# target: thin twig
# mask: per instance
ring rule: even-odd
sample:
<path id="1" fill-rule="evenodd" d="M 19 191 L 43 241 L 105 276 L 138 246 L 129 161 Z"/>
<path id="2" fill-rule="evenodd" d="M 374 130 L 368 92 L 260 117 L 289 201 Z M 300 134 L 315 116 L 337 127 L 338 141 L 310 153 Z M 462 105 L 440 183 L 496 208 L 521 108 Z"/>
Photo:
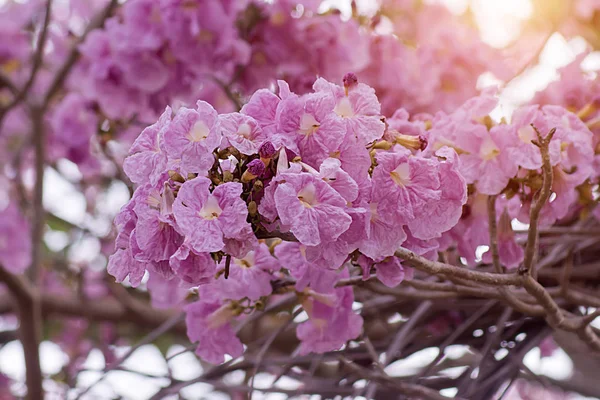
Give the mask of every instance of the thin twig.
<path id="1" fill-rule="evenodd" d="M 79 393 L 75 399 L 78 400 L 98 384 L 103 381 L 107 373 L 118 368 L 124 362 L 141 346 L 151 343 L 165 333 L 172 329 L 173 327 L 184 319 L 184 313 L 175 315 L 166 321 L 160 326 L 149 333 L 132 347 L 122 356 L 110 365 L 106 365 L 102 371 L 103 373 L 98 379 Z"/>
<path id="2" fill-rule="evenodd" d="M 37 47 L 32 59 L 32 67 L 28 78 L 24 86 L 16 94 L 12 102 L 0 110 L 0 128 L 5 115 L 13 108 L 19 105 L 22 101 L 26 99 L 30 90 L 33 86 L 39 70 L 43 63 L 44 51 L 46 45 L 48 29 L 50 22 L 53 0 L 47 0 L 43 24 L 41 28 L 40 35 L 36 44 Z M 11 82 L 5 79 L 3 83 Z"/>
<path id="3" fill-rule="evenodd" d="M 44 97 L 42 108 L 46 109 L 53 97 L 63 85 L 67 78 L 72 68 L 75 64 L 79 57 L 79 45 L 84 42 L 90 32 L 103 27 L 106 19 L 110 17 L 118 5 L 118 0 L 111 0 L 104 9 L 100 11 L 88 25 L 84 33 L 73 44 L 69 53 L 66 59 L 52 80 Z"/>
<path id="4" fill-rule="evenodd" d="M 304 311 L 300 308 L 290 316 L 287 321 L 274 331 L 265 342 L 259 351 L 256 357 L 256 365 L 253 372 L 251 380 L 250 387 L 249 398 L 251 399 L 254 388 L 255 378 L 259 371 L 263 360 L 264 356 L 278 335 L 285 330 L 302 311 Z"/>
<path id="5" fill-rule="evenodd" d="M 549 151 L 549 145 L 556 131 L 556 128 L 551 129 L 545 137 L 532 125 L 537 134 L 537 141 L 531 142 L 538 146 L 540 150 L 542 158 L 542 166 L 543 182 L 542 187 L 535 197 L 534 204 L 531 205 L 529 227 L 524 259 L 524 268 L 529 274 L 536 275 L 535 267 L 534 263 L 538 253 L 539 227 L 539 220 L 542 209 L 550 198 L 553 180 L 553 174 Z"/>
<path id="6" fill-rule="evenodd" d="M 432 301 L 425 301 L 419 305 L 415 311 L 411 315 L 408 321 L 405 322 L 398 331 L 385 353 L 385 357 L 381 364 L 384 368 L 392 362 L 395 358 L 396 354 L 398 354 L 404 346 L 406 338 L 413 328 L 429 310 L 432 305 Z M 366 387 L 366 393 L 365 397 L 369 398 L 373 398 L 377 389 L 376 383 L 372 383 Z"/>

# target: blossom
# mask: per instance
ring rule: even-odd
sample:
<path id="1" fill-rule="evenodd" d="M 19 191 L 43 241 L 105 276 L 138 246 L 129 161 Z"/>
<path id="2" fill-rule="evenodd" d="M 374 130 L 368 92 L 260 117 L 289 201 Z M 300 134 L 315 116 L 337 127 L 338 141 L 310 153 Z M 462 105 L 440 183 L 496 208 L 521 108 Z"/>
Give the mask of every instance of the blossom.
<path id="1" fill-rule="evenodd" d="M 116 249 L 115 253 L 110 256 L 107 267 L 107 271 L 110 275 L 114 276 L 117 282 L 122 282 L 129 276 L 129 282 L 133 287 L 137 287 L 141 282 L 146 270 L 147 263 L 136 260 L 132 256 L 130 247 L 125 248 L 120 248 Z"/>
<path id="2" fill-rule="evenodd" d="M 95 113 L 91 110 L 90 105 L 81 95 L 74 93 L 70 93 L 61 101 L 54 111 L 51 121 L 52 129 L 54 133 L 54 138 L 62 145 L 69 150 L 74 151 L 83 151 L 89 153 L 90 139 L 96 134 L 98 127 L 98 119 Z M 67 156 L 72 155 L 67 152 Z"/>
<path id="3" fill-rule="evenodd" d="M 256 249 L 249 252 L 242 258 L 232 258 L 230 263 L 228 280 L 221 276 L 218 282 L 224 298 L 239 299 L 246 297 L 254 302 L 263 296 L 268 296 L 272 291 L 271 282 L 273 272 L 280 270 L 280 265 L 276 258 L 272 256 L 266 244 L 260 243 Z M 226 261 L 223 259 L 219 266 L 221 270 L 225 268 Z"/>
<path id="4" fill-rule="evenodd" d="M 185 241 L 170 258 L 170 265 L 174 272 L 182 281 L 195 285 L 200 285 L 213 282 L 216 271 L 216 264 L 209 253 L 195 253 Z"/>
<path id="5" fill-rule="evenodd" d="M 187 335 L 192 342 L 199 342 L 195 353 L 204 360 L 211 363 L 216 364 L 224 362 L 226 353 L 235 358 L 241 356 L 243 352 L 243 347 L 241 342 L 236 336 L 231 324 L 236 315 L 234 307 L 231 303 L 223 302 L 214 292 L 215 288 L 206 286 L 202 286 L 199 291 L 201 300 L 189 304 L 185 307 L 186 317 Z"/>
<path id="6" fill-rule="evenodd" d="M 343 197 L 325 182 L 308 173 L 284 173 L 279 176 L 279 181 L 274 193 L 274 201 L 281 223 L 290 227 L 290 230 L 300 242 L 306 245 L 316 245 L 336 240 L 339 236 L 349 228 L 352 219 L 344 210 L 346 202 Z"/>
<path id="7" fill-rule="evenodd" d="M 385 207 L 385 203 L 371 202 L 369 206 L 367 222 L 368 230 L 367 237 L 361 241 L 358 248 L 361 253 L 373 259 L 377 259 L 393 255 L 406 239 L 406 233 L 402 227 L 395 223 L 393 219 L 389 219 L 381 215 L 382 212 L 380 207 Z"/>
<path id="8" fill-rule="evenodd" d="M 166 153 L 173 159 L 181 160 L 181 167 L 184 171 L 189 172 L 205 174 L 207 170 L 211 168 L 214 162 L 213 150 L 219 145 L 221 138 L 216 127 L 217 117 L 217 113 L 211 105 L 203 101 L 198 101 L 196 109 L 181 108 L 177 113 L 169 127 L 164 132 L 164 145 Z"/>
<path id="9" fill-rule="evenodd" d="M 347 260 L 350 254 L 356 250 L 364 239 L 368 237 L 368 214 L 367 209 L 360 207 L 354 208 L 347 208 L 346 211 L 352 219 L 350 227 L 336 240 L 330 243 L 324 243 L 314 246 L 308 246 L 305 252 L 307 261 L 320 268 L 335 270 L 339 269 Z"/>
<path id="10" fill-rule="evenodd" d="M 378 208 L 384 218 L 390 218 L 399 224 L 407 224 L 424 214 L 429 204 L 440 200 L 442 194 L 440 187 L 439 164 L 433 160 L 420 157 L 411 156 L 409 152 L 396 146 L 393 152 L 381 152 L 376 155 L 378 166 L 373 170 L 372 201 L 380 204 Z"/>
<path id="11" fill-rule="evenodd" d="M 331 290 L 338 278 L 336 272 L 321 268 L 307 260 L 306 255 L 306 246 L 299 243 L 283 242 L 275 247 L 275 255 L 279 261 L 282 268 L 288 269 L 292 277 L 296 278 L 296 284 L 295 286 L 298 291 L 302 291 L 308 287 L 317 292 L 323 293 Z"/>
<path id="12" fill-rule="evenodd" d="M 246 219 L 248 213 L 246 205 L 240 197 L 242 190 L 242 184 L 233 182 L 225 183 L 216 187 L 212 193 L 210 191 L 211 181 L 203 177 L 197 177 L 184 183 L 179 190 L 178 195 L 173 206 L 173 210 L 178 226 L 183 234 L 187 237 L 189 245 L 196 253 L 221 251 L 225 245 L 224 239 L 240 239 L 247 224 Z"/>
<path id="13" fill-rule="evenodd" d="M 161 210 L 161 206 L 163 202 L 164 193 L 162 194 L 147 185 L 139 188 L 136 194 L 134 209 L 137 219 L 135 229 L 132 231 L 130 240 L 135 241 L 135 246 L 132 247 L 132 253 L 135 258 L 140 261 L 158 262 L 168 260 L 171 256 L 179 247 L 182 243 L 184 238 L 178 233 L 174 223 L 169 216 L 165 216 L 165 210 Z"/>
<path id="14" fill-rule="evenodd" d="M 405 276 L 405 271 L 400 261 L 397 257 L 388 257 L 382 261 L 376 264 L 377 278 L 385 285 L 389 287 L 394 287 L 400 284 L 404 280 Z"/>
<path id="15" fill-rule="evenodd" d="M 354 201 L 358 196 L 359 188 L 357 184 L 351 176 L 341 168 L 341 161 L 334 158 L 325 159 L 321 165 L 317 176 L 334 188 L 346 201 L 350 203 Z"/>
<path id="16" fill-rule="evenodd" d="M 436 156 L 441 157 L 444 159 L 439 165 L 439 176 L 441 195 L 439 200 L 435 201 L 429 202 L 423 213 L 417 216 L 415 220 L 409 222 L 407 225 L 411 232 L 416 238 L 423 239 L 431 239 L 439 236 L 444 232 L 455 226 L 462 214 L 462 208 L 467 200 L 467 188 L 465 180 L 459 172 L 460 168 L 460 161 L 458 156 L 454 150 L 446 147 L 436 151 Z"/>
<path id="17" fill-rule="evenodd" d="M 345 121 L 348 134 L 351 134 L 358 138 L 360 143 L 365 144 L 369 143 L 382 137 L 384 132 L 385 128 L 381 115 L 381 108 L 374 89 L 362 83 L 358 83 L 355 76 L 346 77 L 345 88 L 332 84 L 321 78 L 317 79 L 313 87 L 316 92 L 331 93 L 336 101 L 334 108 L 334 112 Z"/>
<path id="18" fill-rule="evenodd" d="M 301 342 L 299 353 L 302 355 L 310 353 L 322 353 L 337 350 L 349 340 L 354 339 L 359 336 L 362 330 L 363 318 L 355 313 L 352 309 L 352 305 L 354 298 L 352 287 L 335 288 L 335 300 L 329 304 L 324 303 L 321 299 L 310 298 L 304 302 L 304 307 L 309 316 L 309 320 L 298 325 L 296 333 L 298 338 Z"/>
<path id="19" fill-rule="evenodd" d="M 244 106 L 240 110 L 241 113 L 247 115 L 257 121 L 264 133 L 273 134 L 276 128 L 276 114 L 280 99 L 276 94 L 266 89 L 260 89 L 255 92 Z"/>
<path id="20" fill-rule="evenodd" d="M 177 277 L 171 277 L 170 279 L 166 279 L 159 274 L 151 273 L 147 283 L 148 290 L 150 294 L 152 307 L 159 309 L 165 309 L 174 308 L 181 305 L 181 304 L 187 295 L 188 291 Z"/>
<path id="21" fill-rule="evenodd" d="M 278 131 L 284 132 L 291 143 L 296 146 L 303 161 L 314 167 L 318 167 L 323 160 L 332 152 L 336 151 L 344 138 L 346 131 L 345 123 L 333 112 L 334 106 L 334 97 L 328 93 L 312 93 L 302 96 L 292 95 L 281 102 L 277 110 Z"/>
<path id="22" fill-rule="evenodd" d="M 157 122 L 146 128 L 142 132 L 134 142 L 129 151 L 130 156 L 124 161 L 123 169 L 132 182 L 140 184 L 147 183 L 154 185 L 158 182 L 158 179 L 165 169 L 167 164 L 167 159 L 166 154 L 161 150 L 164 131 L 167 130 L 171 122 L 171 107 L 166 107 L 165 111 L 161 115 Z"/>
<path id="23" fill-rule="evenodd" d="M 232 113 L 228 114 L 219 115 L 217 128 L 220 132 L 226 142 L 226 145 L 231 145 L 243 154 L 248 155 L 256 154 L 265 137 L 257 121 L 252 117 L 239 113 Z"/>

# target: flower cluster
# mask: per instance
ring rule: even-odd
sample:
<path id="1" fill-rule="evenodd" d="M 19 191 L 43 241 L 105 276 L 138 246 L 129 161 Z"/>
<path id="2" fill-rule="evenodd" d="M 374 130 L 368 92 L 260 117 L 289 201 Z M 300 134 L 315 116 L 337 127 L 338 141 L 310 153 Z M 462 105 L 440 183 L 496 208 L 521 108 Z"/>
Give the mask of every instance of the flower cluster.
<path id="1" fill-rule="evenodd" d="M 197 354 L 210 362 L 222 362 L 224 355 L 239 356 L 244 350 L 234 328 L 246 315 L 262 308 L 271 297 L 292 286 L 309 318 L 297 327 L 301 353 L 335 350 L 361 333 L 362 318 L 352 310 L 353 290 L 339 282 L 352 274 L 367 279 L 374 270 L 382 284 L 394 287 L 412 274 L 394 254 L 400 246 L 435 260 L 437 252 L 454 246 L 469 265 L 476 261 L 479 247 L 490 245 L 490 223 L 495 223 L 501 264 L 510 269 L 519 266 L 525 254 L 511 223 L 516 219 L 528 224 L 528 213 L 543 182 L 540 141 L 550 134 L 547 153 L 553 176 L 551 200 L 542 208 L 540 226 L 548 226 L 585 207 L 591 180 L 595 180 L 593 134 L 579 116 L 560 106 L 523 106 L 515 112 L 510 123 L 493 121 L 488 114 L 498 105 L 493 91 L 485 91 L 450 113 L 440 112 L 430 119 L 420 116 L 413 118 L 402 108 L 386 120 L 374 90 L 347 73 L 339 86 L 320 77 L 314 82 L 312 92 L 296 95 L 285 81 L 279 81 L 277 94 L 264 89 L 256 91 L 239 112 L 220 114 L 209 104 L 200 100 L 195 108 L 166 109 L 157 122 L 143 131 L 133 145 L 123 167 L 138 189 L 116 219 L 119 233 L 116 250 L 109 263 L 109 272 L 137 286 L 147 270 L 150 274 L 150 295 L 161 297 L 161 306 L 178 305 L 190 288 L 197 288 L 198 300 L 186 306 L 189 337 L 199 342 Z M 496 220 L 490 222 L 488 204 L 492 198 Z M 490 251 L 483 255 L 483 262 L 492 262 Z"/>
<path id="2" fill-rule="evenodd" d="M 194 109 L 182 107 L 175 113 L 168 107 L 156 123 L 144 130 L 133 145 L 123 168 L 138 187 L 131 201 L 125 205 L 115 221 L 119 231 L 115 253 L 110 260 L 108 269 L 120 282 L 127 277 L 132 285 L 139 285 L 146 270 L 150 272 L 149 293 L 160 296 L 166 286 L 171 294 L 198 286 L 198 301 L 187 306 L 188 333 L 192 340 L 199 341 L 198 354 L 210 362 L 222 362 L 224 354 L 241 355 L 242 349 L 231 323 L 260 306 L 280 282 L 292 279 L 310 318 L 298 327 L 298 337 L 302 342 L 301 352 L 334 350 L 360 334 L 362 319 L 352 311 L 353 291 L 351 287 L 336 287 L 336 282 L 348 276 L 353 264 L 362 268 L 366 279 L 374 267 L 383 283 L 394 286 L 403 280 L 407 271 L 393 254 L 400 245 L 411 248 L 420 254 L 434 254 L 436 240 L 457 223 L 467 196 L 466 183 L 459 173 L 460 164 L 457 154 L 448 146 L 428 155 L 421 126 L 397 116 L 389 121 L 396 126 L 414 126 L 403 135 L 385 123 L 375 91 L 348 73 L 340 87 L 321 78 L 314 83 L 312 92 L 301 95 L 292 92 L 286 82 L 280 80 L 278 95 L 266 90 L 257 90 L 240 112 L 219 114 L 207 102 L 199 101 Z M 286 242 L 258 238 L 288 235 L 295 240 Z M 184 298 L 171 295 L 172 305 Z"/>

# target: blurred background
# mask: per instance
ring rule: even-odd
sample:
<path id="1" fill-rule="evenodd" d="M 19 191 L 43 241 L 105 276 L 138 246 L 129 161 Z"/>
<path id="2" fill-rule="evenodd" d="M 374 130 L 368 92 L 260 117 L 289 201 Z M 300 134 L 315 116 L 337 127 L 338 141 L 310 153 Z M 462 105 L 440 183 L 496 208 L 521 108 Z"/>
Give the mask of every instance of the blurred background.
<path id="1" fill-rule="evenodd" d="M 559 70 L 583 55 L 581 66 L 592 79 L 600 67 L 600 34 L 598 14 L 583 15 L 595 5 L 600 10 L 600 0 L 579 9 L 573 9 L 571 0 L 431 0 L 423 3 L 439 3 L 448 9 L 457 20 L 475 28 L 484 42 L 501 52 L 506 60 L 511 60 L 515 74 L 504 80 L 490 72 L 480 75 L 477 85 L 479 89 L 499 85 L 500 104 L 493 114 L 495 119 L 508 118 L 515 107 L 528 102 L 540 91 L 559 78 Z M 79 389 L 95 385 L 81 398 L 94 399 L 122 398 L 127 399 L 148 399 L 169 381 L 164 377 L 168 375 L 179 380 L 193 379 L 206 368 L 184 345 L 175 343 L 167 337 L 163 343 L 141 346 L 123 363 L 122 368 L 104 374 L 105 362 L 104 353 L 89 341 L 77 339 L 77 345 L 68 351 L 51 341 L 44 341 L 41 346 L 41 368 L 46 376 L 55 378 L 44 381 L 48 399 L 63 399 L 65 394 L 60 377 L 79 353 L 88 354 L 77 362 L 81 370 L 76 384 Z M 63 255 L 73 268 L 87 268 L 100 273 L 104 271 L 112 243 L 101 238 L 110 237 L 113 217 L 131 196 L 126 183 L 113 180 L 102 193 L 83 192 L 79 185 L 83 176 L 77 165 L 66 159 L 59 159 L 53 168 L 47 168 L 44 180 L 44 206 L 54 216 L 44 237 L 44 242 L 51 252 Z M 18 322 L 14 317 L 2 316 L 0 322 L 0 356 L 0 379 L 8 378 L 13 393 L 24 393 L 25 368 L 21 343 L 13 337 Z M 525 366 L 535 373 L 557 381 L 570 379 L 576 371 L 573 358 L 559 347 L 548 355 L 535 347 L 524 359 Z M 381 2 L 365 0 L 352 2 L 343 0 L 330 0 L 322 2 L 320 12 L 338 8 L 344 20 L 357 15 L 374 16 L 381 6 Z M 426 349 L 387 367 L 386 372 L 392 376 L 409 375 L 437 357 L 438 349 Z M 540 399 L 561 398 L 580 399 L 584 397 L 544 390 L 538 381 L 525 385 L 517 385 L 506 395 L 507 399 Z M 209 384 L 197 383 L 181 390 L 181 398 L 229 399 L 229 395 L 212 392 Z M 224 377 L 227 384 L 235 385 L 243 383 L 244 373 L 237 371 Z M 465 346 L 452 346 L 447 350 L 450 359 L 463 357 L 466 351 Z M 273 382 L 269 374 L 258 374 L 255 388 L 267 387 Z M 253 399 L 284 399 L 286 395 L 255 392 Z M 384 18 L 377 28 L 382 31 L 398 29 L 393 20 Z M 127 153 L 128 145 L 115 143 L 112 149 L 119 159 Z M 118 358 L 129 351 L 129 344 L 110 346 Z M 301 383 L 283 377 L 278 385 L 292 390 Z M 600 363 L 587 361 L 589 365 L 579 366 L 579 371 L 588 367 L 597 375 Z M 68 1 L 56 0 L 57 12 L 68 7 Z M 77 391 L 68 391 L 68 399 L 77 397 Z M 25 175 L 24 179 L 30 186 L 34 177 Z M 78 322 L 74 320 L 71 332 L 79 330 Z M 0 0 L 0 6 L 6 6 L 8 0 Z M 454 393 L 449 389 L 445 394 L 451 398 Z M 600 384 L 590 391 L 600 392 Z M 449 369 L 448 374 L 462 372 Z M 307 318 L 303 312 L 297 319 Z M 433 30 L 437 21 L 431 20 Z M 304 399 L 319 397 L 298 396 Z"/>

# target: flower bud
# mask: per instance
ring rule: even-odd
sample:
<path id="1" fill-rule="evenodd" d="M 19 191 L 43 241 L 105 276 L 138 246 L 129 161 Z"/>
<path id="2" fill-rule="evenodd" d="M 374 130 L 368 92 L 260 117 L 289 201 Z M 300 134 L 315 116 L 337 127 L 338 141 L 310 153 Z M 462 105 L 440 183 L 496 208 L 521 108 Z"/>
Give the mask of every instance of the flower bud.
<path id="1" fill-rule="evenodd" d="M 259 191 L 263 190 L 264 186 L 263 182 L 260 180 L 256 180 L 253 185 L 253 189 L 255 192 L 259 192 Z"/>
<path id="2" fill-rule="evenodd" d="M 248 205 L 248 212 L 251 217 L 253 217 L 257 215 L 257 205 L 255 201 L 251 201 Z"/>
<path id="3" fill-rule="evenodd" d="M 426 138 L 422 136 L 416 136 L 400 134 L 395 135 L 395 143 L 399 144 L 406 148 L 414 150 L 424 150 L 427 146 L 428 142 Z"/>
<path id="4" fill-rule="evenodd" d="M 234 177 L 232 172 L 228 170 L 225 170 L 223 173 L 223 181 L 226 182 L 232 182 Z"/>
<path id="5" fill-rule="evenodd" d="M 392 148 L 393 147 L 393 143 L 383 140 L 378 142 L 373 145 L 373 149 L 388 150 Z"/>
<path id="6" fill-rule="evenodd" d="M 581 120 L 585 120 L 592 116 L 599 108 L 600 107 L 600 103 L 599 98 L 595 98 L 593 101 L 587 104 L 579 110 L 578 110 L 576 114 Z"/>
<path id="7" fill-rule="evenodd" d="M 358 80 L 357 76 L 353 73 L 348 73 L 344 75 L 343 80 L 344 89 L 347 96 L 348 95 L 348 90 L 358 85 Z"/>
<path id="8" fill-rule="evenodd" d="M 242 182 L 246 183 L 263 175 L 266 169 L 264 163 L 259 159 L 254 159 L 247 165 L 247 169 L 242 176 Z"/>
<path id="9" fill-rule="evenodd" d="M 261 159 L 270 159 L 275 156 L 275 155 L 277 151 L 273 145 L 270 141 L 265 141 L 259 148 L 258 153 Z"/>
<path id="10" fill-rule="evenodd" d="M 185 181 L 184 177 L 178 173 L 179 172 L 173 170 L 169 170 L 168 173 L 169 176 L 171 180 L 182 183 L 186 182 Z"/>

